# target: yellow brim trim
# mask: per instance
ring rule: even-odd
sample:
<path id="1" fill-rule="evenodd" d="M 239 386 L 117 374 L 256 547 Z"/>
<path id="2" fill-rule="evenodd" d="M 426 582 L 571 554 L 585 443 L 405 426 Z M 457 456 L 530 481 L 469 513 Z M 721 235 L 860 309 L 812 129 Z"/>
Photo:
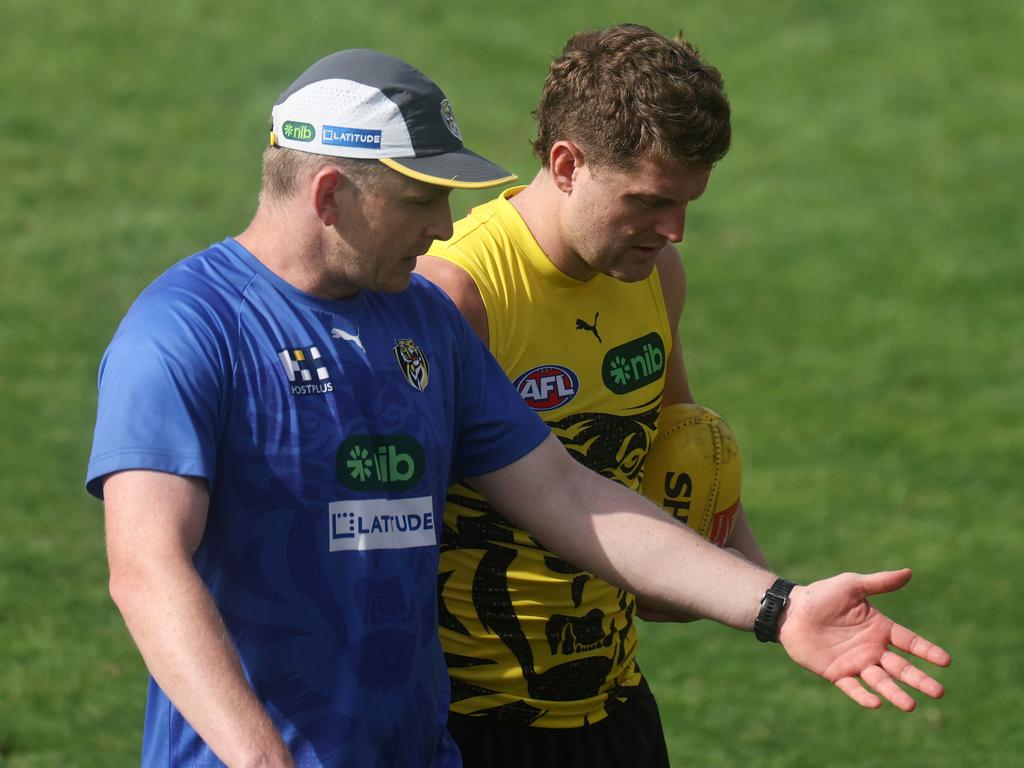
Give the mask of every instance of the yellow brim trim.
<path id="1" fill-rule="evenodd" d="M 472 182 L 433 176 L 412 170 L 396 162 L 391 158 L 377 158 L 380 162 L 395 171 L 405 176 L 431 185 L 462 189 L 483 189 L 510 183 L 518 180 L 518 176 L 514 174 L 495 180 Z"/>

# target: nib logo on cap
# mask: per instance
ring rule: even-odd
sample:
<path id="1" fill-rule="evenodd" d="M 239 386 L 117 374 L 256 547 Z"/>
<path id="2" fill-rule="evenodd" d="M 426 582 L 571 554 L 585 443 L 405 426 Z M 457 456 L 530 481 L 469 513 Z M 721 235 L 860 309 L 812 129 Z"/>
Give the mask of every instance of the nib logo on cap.
<path id="1" fill-rule="evenodd" d="M 290 121 L 286 121 L 282 127 L 282 132 L 285 138 L 296 141 L 309 142 L 315 138 L 315 129 L 311 124 L 302 122 Z"/>

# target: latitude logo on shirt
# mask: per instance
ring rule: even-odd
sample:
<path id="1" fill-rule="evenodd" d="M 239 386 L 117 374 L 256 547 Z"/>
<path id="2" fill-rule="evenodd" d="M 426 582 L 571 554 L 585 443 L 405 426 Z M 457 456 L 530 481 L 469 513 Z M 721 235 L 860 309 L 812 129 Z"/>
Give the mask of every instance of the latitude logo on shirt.
<path id="1" fill-rule="evenodd" d="M 287 376 L 293 395 L 320 394 L 325 394 L 333 391 L 333 384 L 320 352 L 316 346 L 281 350 L 278 355 Z"/>
<path id="2" fill-rule="evenodd" d="M 404 549 L 428 546 L 436 547 L 437 543 L 432 496 L 392 499 L 349 499 L 330 502 L 328 508 L 328 548 L 330 552 L 361 551 L 387 549 Z"/>

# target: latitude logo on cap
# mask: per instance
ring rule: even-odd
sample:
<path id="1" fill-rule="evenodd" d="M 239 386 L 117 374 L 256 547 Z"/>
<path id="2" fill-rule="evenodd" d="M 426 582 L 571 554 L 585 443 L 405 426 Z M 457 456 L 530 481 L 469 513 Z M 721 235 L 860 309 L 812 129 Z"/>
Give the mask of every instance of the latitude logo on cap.
<path id="1" fill-rule="evenodd" d="M 382 130 L 353 128 L 337 126 L 323 125 L 322 143 L 335 146 L 377 149 L 381 146 Z"/>

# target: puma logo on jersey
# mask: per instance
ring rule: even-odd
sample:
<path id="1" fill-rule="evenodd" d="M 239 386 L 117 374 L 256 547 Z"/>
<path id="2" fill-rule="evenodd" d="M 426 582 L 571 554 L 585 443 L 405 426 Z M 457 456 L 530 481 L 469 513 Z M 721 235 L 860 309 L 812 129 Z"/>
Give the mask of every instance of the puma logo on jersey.
<path id="1" fill-rule="evenodd" d="M 599 312 L 595 314 L 595 318 L 593 324 L 588 323 L 581 319 L 576 319 L 576 330 L 583 330 L 592 332 L 600 343 L 603 343 L 597 329 L 597 321 L 599 316 Z"/>
<path id="2" fill-rule="evenodd" d="M 338 328 L 331 328 L 331 334 L 332 338 L 351 342 L 361 350 L 366 355 L 366 351 L 361 342 L 358 332 L 354 335 Z"/>

